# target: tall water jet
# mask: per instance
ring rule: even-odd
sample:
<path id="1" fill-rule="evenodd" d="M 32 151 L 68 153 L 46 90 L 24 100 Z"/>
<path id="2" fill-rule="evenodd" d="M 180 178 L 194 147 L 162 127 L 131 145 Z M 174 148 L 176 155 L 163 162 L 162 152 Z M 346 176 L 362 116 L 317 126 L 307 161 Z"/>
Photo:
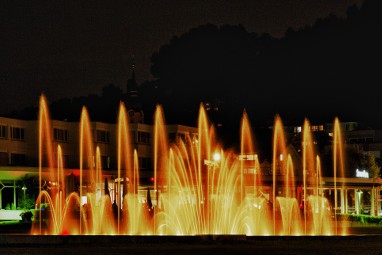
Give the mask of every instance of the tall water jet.
<path id="1" fill-rule="evenodd" d="M 344 177 L 345 166 L 344 162 L 343 147 L 343 135 L 339 119 L 337 116 L 334 120 L 333 137 L 333 164 L 334 186 L 334 202 L 335 200 L 334 210 L 335 224 L 336 234 L 338 234 L 338 226 L 337 215 L 338 199 L 337 188 L 338 172 L 340 177 Z M 343 191 L 346 182 L 342 181 L 341 190 L 341 198 L 343 198 Z M 344 202 L 343 204 L 344 199 L 342 199 L 341 209 L 341 213 L 345 212 L 344 211 Z M 341 228 L 343 232 L 340 234 L 345 234 L 346 228 Z"/>
<path id="2" fill-rule="evenodd" d="M 199 113 L 195 133 L 182 134 L 173 141 L 167 138 L 168 131 L 162 107 L 158 104 L 155 112 L 152 141 L 154 164 L 154 187 L 152 191 L 156 199 L 151 201 L 151 186 L 147 187 L 146 202 L 142 197 L 142 189 L 139 172 L 138 147 L 133 149 L 130 139 L 129 119 L 124 104 L 120 103 L 116 126 L 117 156 L 117 175 L 113 185 L 114 191 L 113 196 L 108 195 L 108 181 L 102 173 L 101 150 L 98 146 L 94 149 L 91 125 L 86 107 L 82 108 L 79 130 L 79 190 L 72 190 L 65 195 L 63 152 L 61 146 L 57 146 L 57 162 L 49 155 L 53 155 L 50 121 L 45 98 L 41 96 L 39 119 L 39 193 L 36 210 L 43 204 L 48 204 L 49 213 L 45 222 L 41 219 L 36 221 L 41 227 L 35 229 L 44 234 L 82 234 L 173 235 L 235 234 L 254 235 L 331 235 L 334 228 L 331 224 L 330 205 L 325 196 L 322 185 L 321 162 L 316 150 L 310 123 L 305 118 L 302 136 L 302 163 L 300 167 L 300 156 L 293 149 L 288 147 L 281 117 L 276 115 L 273 128 L 271 174 L 262 171 L 254 138 L 247 112 L 244 110 L 240 126 L 240 148 L 238 154 L 233 148 L 223 149 L 217 139 L 214 125 L 210 123 L 202 103 L 199 107 Z M 333 153 L 333 167 L 336 193 L 339 172 L 343 176 L 343 151 L 340 124 L 337 118 L 334 126 Z M 48 176 L 51 186 L 43 185 L 43 176 Z M 298 203 L 300 199 L 305 203 L 302 210 Z M 302 168 L 302 185 L 299 171 Z M 105 192 L 102 194 L 103 179 Z M 111 196 L 116 203 L 112 205 Z M 41 226 L 41 221 L 48 225 Z"/>
<path id="3" fill-rule="evenodd" d="M 80 167 L 80 187 L 79 193 L 82 205 L 83 195 L 83 187 L 84 167 L 87 171 L 86 175 L 87 179 L 87 184 L 91 186 L 87 186 L 87 192 L 94 193 L 95 187 L 95 174 L 94 176 L 95 157 L 94 159 L 95 154 L 93 144 L 93 138 L 90 124 L 90 120 L 87 109 L 84 105 L 81 112 L 80 123 L 80 133 L 79 137 L 80 155 L 79 163 Z M 84 223 L 80 214 L 79 229 L 80 233 L 82 233 L 82 226 L 83 224 L 87 225 L 87 222 Z M 81 215 L 84 209 L 81 207 L 79 211 Z"/>
<path id="4" fill-rule="evenodd" d="M 253 172 L 254 177 L 253 186 L 254 187 L 253 191 L 254 197 L 257 197 L 258 191 L 258 183 L 261 183 L 261 176 L 259 173 L 260 169 L 256 169 L 256 164 L 258 161 L 257 155 L 255 151 L 253 139 L 253 135 L 252 131 L 246 111 L 244 110 L 241 123 L 241 130 L 240 135 L 241 133 L 240 146 L 240 155 L 242 155 L 240 167 L 241 196 L 241 202 L 243 201 L 244 191 L 244 163 L 249 162 L 254 165 L 245 165 L 250 169 L 254 169 L 254 174 Z"/>
<path id="5" fill-rule="evenodd" d="M 307 212 L 307 203 L 309 195 L 307 189 L 307 183 L 314 183 L 315 181 L 315 152 L 314 143 L 311 132 L 311 128 L 309 120 L 305 118 L 303 123 L 302 144 L 302 155 L 303 163 L 302 161 L 303 181 L 303 197 L 302 202 L 303 200 L 304 223 L 304 233 L 306 234 L 308 233 L 307 224 L 308 217 Z"/>
<path id="6" fill-rule="evenodd" d="M 315 235 L 329 234 L 332 230 L 330 215 L 327 212 L 327 205 L 328 201 L 319 195 L 323 193 L 321 181 L 321 164 L 316 149 L 309 120 L 305 118 L 303 128 L 302 141 L 303 171 L 303 184 L 304 206 L 304 220 L 305 234 L 309 233 Z M 307 228 L 307 221 L 311 221 L 310 228 Z M 307 190 L 308 184 L 311 188 L 310 191 Z M 308 209 L 310 213 L 308 216 Z"/>
<path id="7" fill-rule="evenodd" d="M 198 153 L 198 183 L 197 181 L 198 189 L 198 198 L 202 201 L 200 211 L 202 216 L 203 230 L 204 233 L 209 233 L 210 228 L 208 207 L 209 191 L 208 175 L 210 167 L 209 160 L 211 160 L 211 153 L 210 124 L 206 113 L 203 104 L 200 104 L 199 108 L 198 125 Z M 206 165 L 207 169 L 203 166 Z"/>
<path id="8" fill-rule="evenodd" d="M 272 198 L 273 208 L 273 234 L 276 235 L 276 207 L 276 193 L 278 186 L 276 180 L 276 174 L 280 175 L 284 172 L 286 165 L 284 158 L 287 156 L 287 149 L 286 144 L 283 124 L 281 119 L 279 115 L 276 115 L 274 120 L 273 133 L 273 145 L 272 168 L 272 183 L 273 189 L 272 194 L 273 200 Z"/>
<path id="9" fill-rule="evenodd" d="M 124 103 L 120 101 L 117 128 L 117 132 L 118 172 L 116 181 L 117 187 L 117 199 L 115 207 L 117 211 L 117 234 L 152 234 L 152 228 L 149 223 L 149 217 L 146 212 L 149 208 L 145 208 L 139 203 L 138 196 L 138 189 L 140 185 L 139 178 L 139 172 L 138 155 L 136 149 L 132 150 L 130 139 L 131 141 L 129 123 L 130 123 Z M 120 186 L 122 182 L 124 186 Z"/>
<path id="10" fill-rule="evenodd" d="M 43 171 L 43 167 L 48 168 L 48 172 L 51 173 L 50 180 L 54 179 L 54 176 L 52 176 L 52 171 L 50 171 L 53 165 L 53 160 L 51 140 L 51 128 L 49 111 L 46 98 L 44 94 L 40 95 L 39 108 L 38 118 L 39 128 L 38 126 L 39 134 L 39 192 L 41 193 L 43 189 L 42 181 Z M 41 235 L 42 229 L 42 219 L 41 208 L 36 208 L 40 214 L 38 215 L 39 221 L 39 231 Z"/>
<path id="11" fill-rule="evenodd" d="M 257 151 L 256 152 L 252 128 L 246 111 L 244 110 L 241 122 L 240 139 L 240 153 L 239 157 L 240 165 L 240 185 L 241 191 L 240 202 L 242 205 L 244 211 L 253 212 L 244 217 L 250 220 L 246 224 L 249 230 L 245 232 L 251 235 L 262 235 L 270 232 L 267 228 L 268 224 L 267 219 L 269 216 L 268 208 L 266 199 L 262 190 L 262 182 L 260 164 Z M 253 187 L 250 191 L 247 186 Z M 245 174 L 247 178 L 243 178 Z M 253 175 L 253 181 L 251 178 Z M 256 226 L 254 227 L 249 227 L 250 226 Z"/>
<path id="12" fill-rule="evenodd" d="M 162 205 L 159 199 L 160 194 L 164 191 L 164 187 L 166 178 L 166 173 L 165 169 L 168 162 L 168 140 L 164 122 L 164 117 L 163 110 L 161 105 L 157 105 L 154 116 L 154 122 L 153 133 L 154 137 L 153 141 L 154 149 L 154 189 L 156 192 L 157 209 L 161 209 Z M 154 229 L 158 228 L 156 224 L 156 219 L 154 219 Z"/>
<path id="13" fill-rule="evenodd" d="M 131 194 L 134 198 L 137 192 L 137 188 L 139 184 L 137 178 L 134 178 L 133 165 L 133 154 L 131 149 L 129 123 L 128 117 L 126 112 L 126 108 L 123 102 L 120 102 L 119 108 L 117 130 L 118 138 L 117 136 L 118 146 L 117 150 L 118 152 L 118 157 L 117 194 L 117 200 L 116 202 L 118 207 L 117 220 L 117 233 L 119 234 L 121 230 L 120 228 L 121 224 L 121 209 L 124 205 L 123 203 L 127 194 Z M 123 226 L 122 232 L 125 233 L 128 231 L 136 232 L 137 230 L 133 230 L 132 227 L 133 225 L 129 214 L 129 209 L 126 204 L 126 206 L 123 211 L 125 220 Z M 128 205 L 128 206 L 133 208 L 130 212 L 135 212 L 138 206 L 137 202 L 133 199 L 132 204 Z M 121 182 L 124 184 L 121 188 Z"/>

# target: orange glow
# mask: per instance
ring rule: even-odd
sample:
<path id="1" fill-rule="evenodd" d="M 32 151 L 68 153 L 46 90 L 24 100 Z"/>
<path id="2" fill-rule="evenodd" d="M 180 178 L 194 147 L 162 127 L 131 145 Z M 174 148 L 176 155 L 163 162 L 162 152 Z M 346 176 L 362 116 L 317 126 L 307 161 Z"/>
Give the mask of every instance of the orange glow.
<path id="1" fill-rule="evenodd" d="M 86 107 L 82 108 L 79 130 L 79 160 L 80 169 L 71 171 L 75 177 L 65 186 L 65 179 L 73 176 L 64 176 L 63 152 L 61 146 L 57 145 L 57 169 L 53 164 L 53 158 L 48 156 L 49 168 L 49 180 L 42 180 L 42 170 L 43 155 L 53 155 L 50 122 L 45 99 L 42 95 L 40 103 L 39 124 L 39 135 L 40 193 L 36 201 L 37 216 L 32 229 L 32 234 L 71 235 L 101 235 L 202 235 L 206 234 L 229 235 L 333 235 L 337 225 L 333 226 L 329 209 L 332 206 L 324 195 L 321 178 L 321 160 L 314 147 L 312 129 L 308 120 L 304 120 L 303 129 L 301 133 L 302 146 L 301 155 L 287 147 L 283 124 L 280 116 L 276 115 L 274 121 L 272 147 L 272 161 L 269 165 L 269 179 L 265 178 L 260 165 L 259 153 L 247 113 L 243 112 L 240 129 L 240 152 L 235 152 L 233 148 L 224 149 L 218 141 L 214 125 L 210 123 L 203 104 L 199 104 L 199 114 L 197 124 L 198 134 L 188 134 L 175 143 L 169 143 L 167 136 L 168 132 L 162 107 L 158 104 L 155 111 L 152 134 L 153 164 L 154 173 L 150 178 L 151 185 L 144 187 L 140 185 L 140 178 L 138 148 L 132 148 L 129 120 L 124 103 L 120 102 L 116 130 L 118 173 L 112 179 L 105 178 L 102 167 L 100 146 L 94 149 L 91 124 Z M 333 156 L 335 179 L 338 171 L 341 177 L 344 170 L 342 140 L 339 120 L 335 119 L 334 131 Z M 142 177 L 147 180 L 149 176 L 145 172 Z M 341 225 L 343 236 L 347 229 Z M 215 157 L 215 153 L 220 155 L 219 161 Z"/>

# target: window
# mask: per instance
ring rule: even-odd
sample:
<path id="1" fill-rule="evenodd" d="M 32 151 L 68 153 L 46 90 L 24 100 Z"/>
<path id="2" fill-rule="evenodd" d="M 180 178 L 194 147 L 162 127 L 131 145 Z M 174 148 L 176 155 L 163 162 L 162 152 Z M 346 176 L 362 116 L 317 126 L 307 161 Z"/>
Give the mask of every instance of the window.
<path id="1" fill-rule="evenodd" d="M 11 139 L 16 140 L 24 140 L 24 128 L 15 127 L 11 127 L 10 132 L 11 130 Z"/>
<path id="2" fill-rule="evenodd" d="M 68 130 L 61 129 L 55 128 L 54 127 L 53 132 L 54 140 L 57 141 L 62 141 L 67 142 L 68 140 Z"/>
<path id="3" fill-rule="evenodd" d="M 0 152 L 0 166 L 4 166 L 8 165 L 8 153 L 6 152 Z"/>
<path id="4" fill-rule="evenodd" d="M 135 131 L 130 131 L 130 142 L 132 143 L 136 143 Z"/>
<path id="5" fill-rule="evenodd" d="M 109 156 L 101 156 L 101 159 L 102 169 L 110 169 L 111 161 L 111 157 Z"/>
<path id="6" fill-rule="evenodd" d="M 298 127 L 294 127 L 294 133 L 301 133 L 302 131 L 302 127 L 300 126 L 296 126 Z"/>
<path id="7" fill-rule="evenodd" d="M 375 140 L 371 137 L 366 137 L 365 139 L 365 143 L 373 143 L 374 141 Z"/>
<path id="8" fill-rule="evenodd" d="M 11 165 L 20 166 L 26 165 L 26 156 L 25 154 L 11 153 Z"/>
<path id="9" fill-rule="evenodd" d="M 176 138 L 176 133 L 175 133 L 172 132 L 168 134 L 168 141 L 172 143 L 175 142 Z"/>
<path id="10" fill-rule="evenodd" d="M 62 159 L 62 167 L 64 168 L 68 167 L 69 161 L 69 155 L 61 155 Z M 49 156 L 44 153 L 43 159 L 43 163 L 42 161 L 43 166 L 49 167 L 48 166 L 48 160 L 44 160 Z M 58 165 L 58 160 L 55 160 L 54 162 L 54 166 L 57 167 Z M 54 158 L 56 159 L 58 158 L 58 154 L 56 153 L 54 153 Z"/>
<path id="11" fill-rule="evenodd" d="M 146 157 L 139 157 L 139 168 L 143 170 L 147 170 L 151 168 L 151 159 Z"/>
<path id="12" fill-rule="evenodd" d="M 181 139 L 184 143 L 186 140 L 186 134 L 182 133 L 179 133 L 177 137 L 178 138 L 177 142 L 180 142 Z"/>
<path id="13" fill-rule="evenodd" d="M 318 131 L 318 126 L 311 126 L 311 131 L 314 132 Z"/>
<path id="14" fill-rule="evenodd" d="M 147 144 L 151 143 L 150 142 L 150 133 L 146 132 L 144 132 L 138 131 L 138 143 Z"/>
<path id="15" fill-rule="evenodd" d="M 101 130 L 96 130 L 96 134 L 97 142 L 106 143 L 110 143 L 110 133 L 109 131 Z"/>
<path id="16" fill-rule="evenodd" d="M 69 155 L 63 155 L 63 167 L 65 168 L 69 166 L 70 158 L 69 160 Z"/>
<path id="17" fill-rule="evenodd" d="M 7 126 L 1 125 L 0 126 L 0 138 L 6 139 L 7 137 L 7 132 L 6 132 L 7 130 Z"/>

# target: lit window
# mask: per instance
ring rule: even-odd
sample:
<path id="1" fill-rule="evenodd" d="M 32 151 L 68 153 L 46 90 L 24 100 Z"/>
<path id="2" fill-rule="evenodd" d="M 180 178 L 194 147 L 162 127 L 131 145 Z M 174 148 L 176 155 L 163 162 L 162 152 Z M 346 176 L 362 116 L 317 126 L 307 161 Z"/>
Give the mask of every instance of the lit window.
<path id="1" fill-rule="evenodd" d="M 312 126 L 311 129 L 314 133 L 315 132 L 319 130 L 319 127 L 317 126 Z"/>

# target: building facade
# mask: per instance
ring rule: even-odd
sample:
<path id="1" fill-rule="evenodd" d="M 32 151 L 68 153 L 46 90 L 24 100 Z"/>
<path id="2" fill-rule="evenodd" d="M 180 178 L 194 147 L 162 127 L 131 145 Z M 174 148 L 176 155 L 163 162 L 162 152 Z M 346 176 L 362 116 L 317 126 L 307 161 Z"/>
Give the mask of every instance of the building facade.
<path id="1" fill-rule="evenodd" d="M 17 208 L 18 204 L 18 195 L 21 188 L 19 181 L 27 175 L 32 176 L 39 175 L 39 125 L 38 120 L 22 120 L 0 117 L 0 209 L 4 209 L 10 204 Z M 63 168 L 67 176 L 73 173 L 78 175 L 80 165 L 80 123 L 54 120 L 51 120 L 50 127 L 53 163 L 53 167 L 57 167 L 58 146 L 60 146 L 63 162 Z M 117 124 L 97 122 L 90 122 L 91 135 L 93 148 L 99 148 L 102 167 L 103 177 L 114 178 L 117 173 L 118 156 L 117 131 Z M 131 150 L 136 150 L 138 155 L 140 178 L 140 182 L 145 185 L 149 185 L 153 174 L 153 126 L 141 123 L 129 123 Z M 197 128 L 180 125 L 167 125 L 166 127 L 169 142 L 178 142 L 185 139 L 186 135 L 193 137 L 197 137 Z M 42 162 L 42 166 L 46 166 L 46 162 Z M 42 158 L 46 158 L 45 154 Z"/>

